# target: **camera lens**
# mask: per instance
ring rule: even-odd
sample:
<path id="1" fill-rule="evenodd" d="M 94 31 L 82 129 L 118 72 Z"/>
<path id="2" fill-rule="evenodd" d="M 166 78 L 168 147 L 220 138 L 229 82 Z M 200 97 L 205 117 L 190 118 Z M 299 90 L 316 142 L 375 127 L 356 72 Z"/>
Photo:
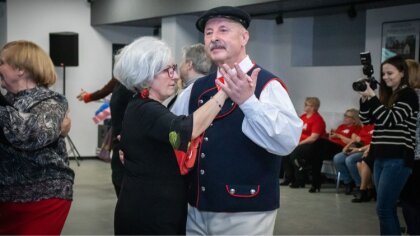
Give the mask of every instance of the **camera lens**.
<path id="1" fill-rule="evenodd" d="M 365 91 L 367 88 L 366 83 L 365 85 L 366 80 L 359 80 L 361 81 L 357 81 L 352 84 L 353 90 L 358 92 Z"/>

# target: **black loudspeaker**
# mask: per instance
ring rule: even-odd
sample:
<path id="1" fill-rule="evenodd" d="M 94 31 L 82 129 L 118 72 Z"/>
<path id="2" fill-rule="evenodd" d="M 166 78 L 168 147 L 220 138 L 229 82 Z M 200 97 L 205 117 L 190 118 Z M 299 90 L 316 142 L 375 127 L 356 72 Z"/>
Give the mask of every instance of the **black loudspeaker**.
<path id="1" fill-rule="evenodd" d="M 78 34 L 73 32 L 59 32 L 55 33 L 49 33 L 50 47 L 50 56 L 55 66 L 78 66 Z"/>

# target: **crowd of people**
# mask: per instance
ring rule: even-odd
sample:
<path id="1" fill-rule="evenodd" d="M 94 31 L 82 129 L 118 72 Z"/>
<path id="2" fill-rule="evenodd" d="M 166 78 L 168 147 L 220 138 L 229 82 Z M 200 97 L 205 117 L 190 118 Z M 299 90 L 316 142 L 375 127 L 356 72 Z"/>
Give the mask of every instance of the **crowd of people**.
<path id="1" fill-rule="evenodd" d="M 345 187 L 345 194 L 356 194 L 352 202 L 359 203 L 376 198 L 376 208 L 381 234 L 401 234 L 396 208 L 400 201 L 409 234 L 420 234 L 420 152 L 419 141 L 420 67 L 417 62 L 396 55 L 382 62 L 379 95 L 367 84 L 366 90 L 360 92 L 360 107 L 347 109 L 340 124 L 327 133 L 325 121 L 320 111 L 321 102 L 318 97 L 306 97 L 304 104 L 304 112 L 299 118 L 289 97 L 285 82 L 253 61 L 245 49 L 250 38 L 249 27 L 251 18 L 247 12 L 235 7 L 223 6 L 208 10 L 197 19 L 196 27 L 203 35 L 203 43 L 185 47 L 179 68 L 174 60 L 173 53 L 167 43 L 154 37 L 140 37 L 120 50 L 115 57 L 113 77 L 103 88 L 93 93 L 82 90 L 77 99 L 88 103 L 111 94 L 112 134 L 113 139 L 112 180 L 118 199 L 114 217 L 115 234 L 211 235 L 216 234 L 273 234 L 275 221 L 280 202 L 280 185 L 301 188 L 310 183 L 309 193 L 319 192 L 322 184 L 321 166 L 324 160 L 332 160 Z M 56 75 L 50 58 L 40 47 L 30 41 L 13 41 L 4 45 L 0 51 L 0 69 L 1 85 L 8 93 L 0 98 L 0 234 L 60 234 L 72 203 L 74 172 L 70 169 L 64 140 L 71 127 L 67 101 L 64 96 L 49 89 L 56 81 Z M 284 171 L 284 177 L 279 174 L 282 166 Z M 211 72 L 212 64 L 218 68 Z M 279 175 L 284 180 L 279 185 Z"/>

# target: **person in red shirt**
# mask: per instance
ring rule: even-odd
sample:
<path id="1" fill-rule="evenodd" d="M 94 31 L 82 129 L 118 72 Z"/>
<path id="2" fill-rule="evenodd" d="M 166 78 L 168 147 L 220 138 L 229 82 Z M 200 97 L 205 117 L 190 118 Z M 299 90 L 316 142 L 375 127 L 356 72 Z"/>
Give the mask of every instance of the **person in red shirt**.
<path id="1" fill-rule="evenodd" d="M 321 169 L 323 160 L 332 160 L 337 153 L 341 152 L 344 147 L 352 140 L 351 138 L 353 133 L 359 133 L 361 126 L 361 122 L 359 118 L 359 111 L 356 109 L 348 109 L 344 114 L 344 118 L 342 123 L 336 129 L 332 129 L 330 133 L 328 138 L 322 138 L 314 144 L 317 152 L 313 153 L 312 158 L 312 186 L 308 191 L 312 193 L 320 191 L 321 181 Z"/>
<path id="2" fill-rule="evenodd" d="M 365 152 L 369 147 L 372 137 L 373 130 L 374 124 L 369 124 L 362 127 L 359 133 L 353 133 L 351 140 L 343 149 L 342 152 L 336 154 L 333 159 L 337 171 L 341 173 L 341 178 L 345 186 L 345 194 L 349 196 L 352 192 L 355 185 L 358 189 L 361 185 L 361 178 L 358 171 L 357 167 L 357 163 L 361 161 L 365 157 Z"/>
<path id="3" fill-rule="evenodd" d="M 291 154 L 283 158 L 282 163 L 285 175 L 284 176 L 284 180 L 279 185 L 289 185 L 293 188 L 304 187 L 305 181 L 305 175 L 303 166 L 303 162 L 310 158 L 312 153 L 314 152 L 313 145 L 318 139 L 326 134 L 325 130 L 326 126 L 323 118 L 318 112 L 320 105 L 320 100 L 316 97 L 306 97 L 304 105 L 304 113 L 300 117 L 304 124 L 301 135 L 299 144 L 294 150 Z"/>

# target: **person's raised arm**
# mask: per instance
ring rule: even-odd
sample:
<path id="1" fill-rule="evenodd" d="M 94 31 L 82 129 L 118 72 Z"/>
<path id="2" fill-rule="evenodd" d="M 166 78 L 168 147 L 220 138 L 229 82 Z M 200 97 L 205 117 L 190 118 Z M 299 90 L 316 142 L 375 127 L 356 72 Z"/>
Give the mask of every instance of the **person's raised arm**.
<path id="1" fill-rule="evenodd" d="M 78 100 L 83 101 L 86 103 L 93 101 L 95 101 L 103 98 L 111 94 L 114 88 L 118 83 L 118 80 L 115 78 L 110 79 L 107 84 L 99 90 L 96 91 L 92 93 L 89 93 L 82 89 L 81 90 L 80 94 L 77 97 Z"/>

